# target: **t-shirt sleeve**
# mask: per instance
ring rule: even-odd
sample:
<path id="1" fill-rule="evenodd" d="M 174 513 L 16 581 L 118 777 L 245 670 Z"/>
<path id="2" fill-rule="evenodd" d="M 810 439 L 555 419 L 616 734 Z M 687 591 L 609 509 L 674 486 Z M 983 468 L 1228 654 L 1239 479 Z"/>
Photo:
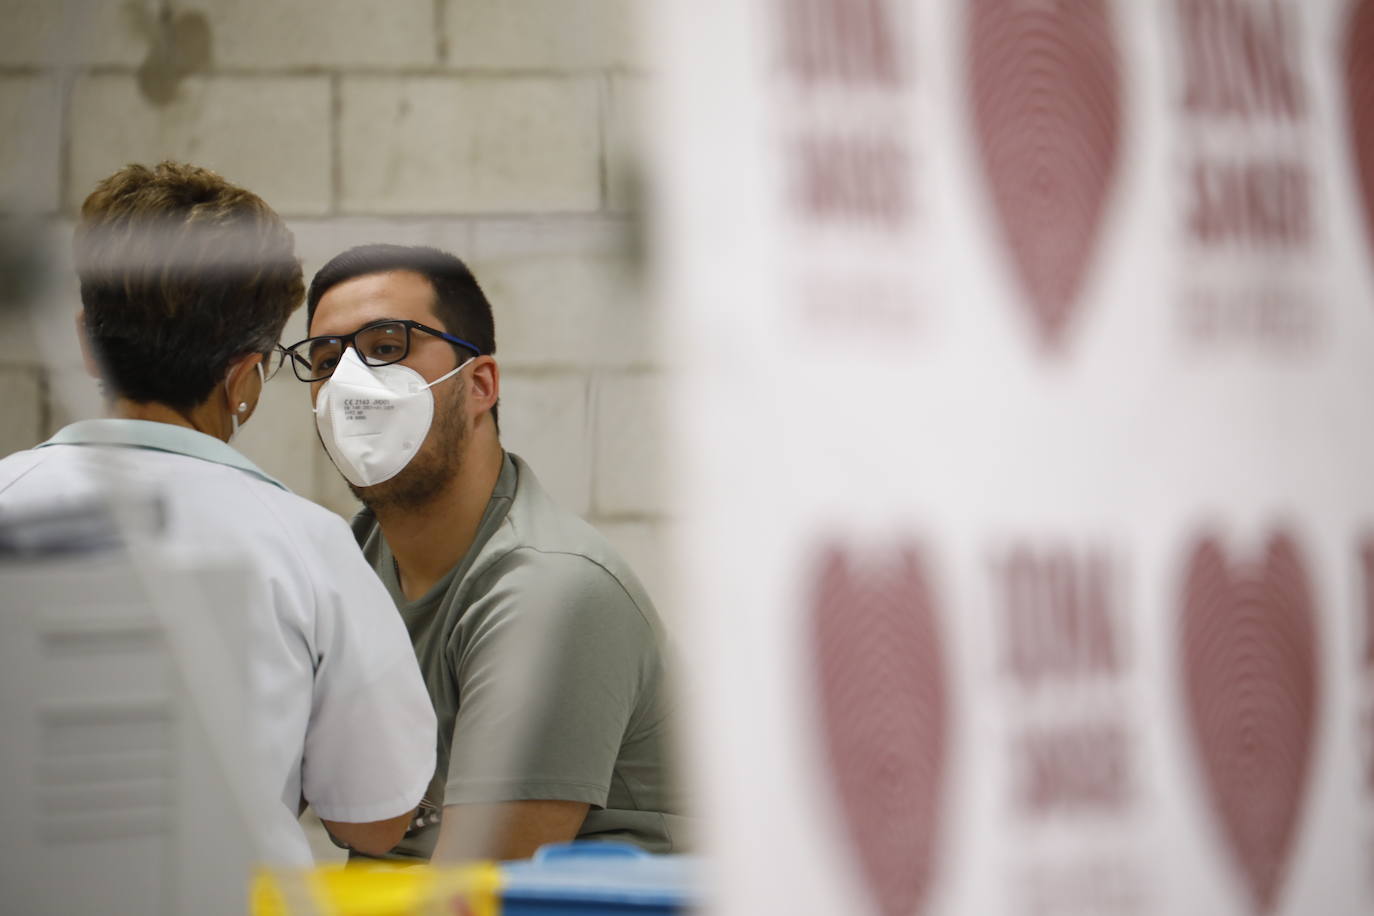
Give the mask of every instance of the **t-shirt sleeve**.
<path id="1" fill-rule="evenodd" d="M 581 556 L 522 549 L 508 558 L 494 574 L 496 585 L 469 608 L 463 635 L 447 646 L 459 693 L 445 796 L 445 804 L 544 799 L 584 802 L 600 807 L 606 804 L 615 762 L 627 732 L 633 728 L 637 705 L 659 657 L 655 634 L 625 589 L 601 566 Z"/>
<path id="2" fill-rule="evenodd" d="M 436 718 L 405 627 L 389 595 L 359 552 L 342 521 L 317 535 L 319 574 L 315 642 L 317 653 L 312 710 L 305 743 L 302 777 L 302 793 L 322 819 L 354 823 L 386 819 L 406 813 L 417 805 L 434 771 Z"/>

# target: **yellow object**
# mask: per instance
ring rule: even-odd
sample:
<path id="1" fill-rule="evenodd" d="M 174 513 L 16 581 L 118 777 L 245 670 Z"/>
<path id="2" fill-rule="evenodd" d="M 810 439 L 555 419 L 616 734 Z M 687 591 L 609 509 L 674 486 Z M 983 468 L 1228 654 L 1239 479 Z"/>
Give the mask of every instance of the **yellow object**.
<path id="1" fill-rule="evenodd" d="M 251 897 L 251 916 L 426 916 L 430 914 L 449 916 L 499 916 L 500 869 L 493 863 L 451 867 L 423 865 L 406 866 L 371 863 L 345 866 L 334 865 L 305 870 L 263 870 L 256 876 Z"/>

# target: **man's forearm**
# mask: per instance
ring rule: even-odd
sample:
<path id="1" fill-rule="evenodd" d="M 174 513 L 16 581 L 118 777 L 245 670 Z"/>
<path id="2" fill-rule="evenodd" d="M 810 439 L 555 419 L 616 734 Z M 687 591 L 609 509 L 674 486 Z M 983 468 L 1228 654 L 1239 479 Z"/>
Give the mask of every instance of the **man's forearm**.
<path id="1" fill-rule="evenodd" d="M 434 862 L 451 862 L 478 859 L 502 860 L 527 858 L 545 843 L 566 842 L 575 838 L 589 810 L 589 805 L 581 802 L 549 800 L 532 800 L 479 805 L 445 805 L 439 836 L 433 856 Z"/>

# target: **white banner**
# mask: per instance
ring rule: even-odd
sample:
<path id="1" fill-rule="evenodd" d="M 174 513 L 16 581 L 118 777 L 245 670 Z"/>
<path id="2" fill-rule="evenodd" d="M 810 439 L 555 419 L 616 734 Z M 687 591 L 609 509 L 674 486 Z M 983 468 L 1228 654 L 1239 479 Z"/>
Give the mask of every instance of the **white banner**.
<path id="1" fill-rule="evenodd" d="M 649 30 L 663 68 L 655 128 L 666 338 L 679 363 L 671 408 L 684 535 L 679 552 L 701 807 L 718 913 L 1031 914 L 1349 914 L 1374 912 L 1374 186 L 1374 1 L 1300 0 L 661 0 Z"/>

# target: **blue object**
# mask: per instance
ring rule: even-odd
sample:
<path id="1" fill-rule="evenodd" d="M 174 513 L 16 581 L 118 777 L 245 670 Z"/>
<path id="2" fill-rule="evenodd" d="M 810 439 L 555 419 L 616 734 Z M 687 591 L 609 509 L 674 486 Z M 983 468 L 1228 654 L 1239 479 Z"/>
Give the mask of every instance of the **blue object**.
<path id="1" fill-rule="evenodd" d="M 566 916 L 570 914 L 633 914 L 637 916 L 673 916 L 687 913 L 698 903 L 698 859 L 688 855 L 652 855 L 629 843 L 588 840 L 542 846 L 531 860 L 502 865 L 502 916 Z"/>

